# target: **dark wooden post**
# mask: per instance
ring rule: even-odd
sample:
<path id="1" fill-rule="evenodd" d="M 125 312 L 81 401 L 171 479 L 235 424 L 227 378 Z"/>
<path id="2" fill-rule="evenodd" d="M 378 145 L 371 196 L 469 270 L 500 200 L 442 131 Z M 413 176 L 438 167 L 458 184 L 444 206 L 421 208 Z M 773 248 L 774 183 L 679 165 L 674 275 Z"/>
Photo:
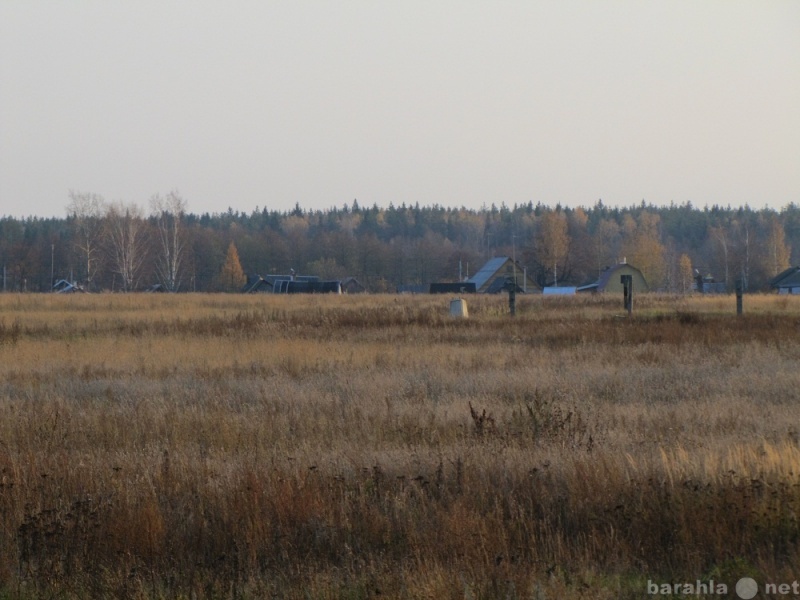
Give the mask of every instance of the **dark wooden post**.
<path id="1" fill-rule="evenodd" d="M 509 295 L 509 305 L 510 315 L 513 317 L 516 313 L 516 291 L 517 285 L 515 277 L 507 277 L 505 286 L 508 291 Z"/>
<path id="2" fill-rule="evenodd" d="M 627 276 L 623 275 L 620 280 L 623 286 L 623 306 L 624 310 L 628 310 L 628 293 L 629 293 L 627 280 Z"/>
<path id="3" fill-rule="evenodd" d="M 735 287 L 736 295 L 736 305 L 737 315 L 743 315 L 743 283 L 741 279 L 736 280 L 736 289 Z"/>
<path id="4" fill-rule="evenodd" d="M 623 286 L 624 300 L 624 307 L 627 311 L 629 316 L 632 315 L 633 295 L 633 286 L 632 275 L 621 275 L 620 281 Z"/>

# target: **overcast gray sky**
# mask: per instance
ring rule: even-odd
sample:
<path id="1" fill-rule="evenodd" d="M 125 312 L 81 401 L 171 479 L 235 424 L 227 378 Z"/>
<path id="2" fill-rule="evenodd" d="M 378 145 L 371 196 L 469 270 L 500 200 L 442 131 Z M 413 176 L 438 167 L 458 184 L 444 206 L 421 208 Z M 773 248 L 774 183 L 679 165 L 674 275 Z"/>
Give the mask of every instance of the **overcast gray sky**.
<path id="1" fill-rule="evenodd" d="M 179 189 L 192 212 L 290 208 L 325 209 L 358 200 L 361 205 L 414 203 L 475 208 L 500 202 L 580 205 L 682 202 L 781 207 L 800 200 L 800 2 L 759 0 L 616 1 L 350 0 L 223 1 L 0 0 L 0 215 L 64 216 L 69 190 L 99 193 L 108 199 L 146 204 L 153 194 Z"/>

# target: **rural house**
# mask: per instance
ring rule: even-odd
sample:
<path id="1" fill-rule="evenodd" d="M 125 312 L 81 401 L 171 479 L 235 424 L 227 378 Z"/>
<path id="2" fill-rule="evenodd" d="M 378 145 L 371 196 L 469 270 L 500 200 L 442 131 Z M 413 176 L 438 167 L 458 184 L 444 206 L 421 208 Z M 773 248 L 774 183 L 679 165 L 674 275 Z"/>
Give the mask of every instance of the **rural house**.
<path id="1" fill-rule="evenodd" d="M 623 287 L 621 280 L 621 275 L 631 275 L 633 279 L 633 289 L 637 292 L 646 292 L 649 288 L 647 283 L 641 271 L 625 262 L 622 262 L 612 267 L 608 267 L 602 271 L 598 280 L 578 287 L 577 292 L 598 292 L 623 293 Z"/>
<path id="2" fill-rule="evenodd" d="M 349 294 L 366 293 L 366 287 L 362 284 L 354 277 L 346 277 L 341 283 L 342 293 Z"/>
<path id="3" fill-rule="evenodd" d="M 521 293 L 529 293 L 539 289 L 535 281 L 528 276 L 527 269 L 507 256 L 500 256 L 491 259 L 485 263 L 483 267 L 470 278 L 466 282 L 474 284 L 477 293 L 499 293 L 505 290 L 506 278 L 512 278 L 516 272 L 518 286 L 517 291 Z"/>
<path id="4" fill-rule="evenodd" d="M 695 277 L 694 288 L 697 292 L 705 294 L 723 294 L 727 292 L 727 282 L 717 282 L 714 277 L 710 274 L 703 276 L 699 270 L 695 268 Z"/>
<path id="5" fill-rule="evenodd" d="M 774 277 L 770 282 L 770 289 L 776 289 L 779 294 L 800 294 L 800 267 L 791 267 Z"/>
<path id="6" fill-rule="evenodd" d="M 66 294 L 86 291 L 84 287 L 77 283 L 66 281 L 68 280 L 61 279 L 54 284 L 52 289 L 54 293 Z"/>

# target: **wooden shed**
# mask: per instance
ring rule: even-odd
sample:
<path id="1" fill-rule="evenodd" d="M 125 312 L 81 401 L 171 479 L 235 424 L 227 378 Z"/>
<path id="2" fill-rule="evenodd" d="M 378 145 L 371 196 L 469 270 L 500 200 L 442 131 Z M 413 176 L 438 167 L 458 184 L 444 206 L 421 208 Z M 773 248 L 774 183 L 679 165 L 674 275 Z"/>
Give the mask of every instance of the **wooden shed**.
<path id="1" fill-rule="evenodd" d="M 342 293 L 348 294 L 366 293 L 366 287 L 362 284 L 354 277 L 348 277 L 341 281 Z"/>

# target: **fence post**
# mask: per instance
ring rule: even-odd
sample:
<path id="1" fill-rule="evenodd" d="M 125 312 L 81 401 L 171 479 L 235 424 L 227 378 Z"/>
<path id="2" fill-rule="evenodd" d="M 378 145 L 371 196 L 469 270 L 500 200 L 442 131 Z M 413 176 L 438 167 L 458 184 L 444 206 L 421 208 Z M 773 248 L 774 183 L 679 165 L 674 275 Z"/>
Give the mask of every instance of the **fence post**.
<path id="1" fill-rule="evenodd" d="M 624 302 L 624 309 L 627 310 L 629 316 L 633 315 L 632 314 L 633 296 L 633 286 L 632 275 L 621 275 L 620 281 L 623 286 Z"/>
<path id="2" fill-rule="evenodd" d="M 509 294 L 509 305 L 510 315 L 513 317 L 516 313 L 516 290 L 517 286 L 516 277 L 507 277 L 505 285 L 507 290 Z"/>
<path id="3" fill-rule="evenodd" d="M 736 280 L 736 289 L 735 287 L 736 295 L 736 305 L 737 315 L 743 315 L 743 283 L 741 279 Z"/>

